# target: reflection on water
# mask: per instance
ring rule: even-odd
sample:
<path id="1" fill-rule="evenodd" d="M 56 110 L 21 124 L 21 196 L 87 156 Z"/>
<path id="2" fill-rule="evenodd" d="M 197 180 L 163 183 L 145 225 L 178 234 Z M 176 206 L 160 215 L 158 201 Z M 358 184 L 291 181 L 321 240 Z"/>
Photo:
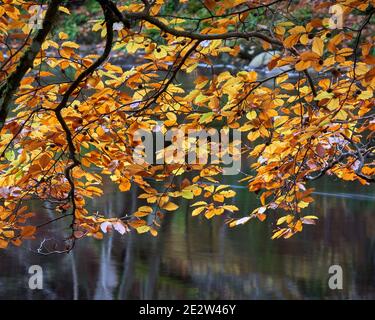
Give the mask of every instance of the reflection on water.
<path id="1" fill-rule="evenodd" d="M 236 229 L 228 229 L 224 222 L 224 216 L 208 221 L 201 217 L 191 217 L 188 202 L 180 203 L 180 209 L 166 218 L 157 237 L 132 233 L 125 236 L 116 235 L 107 237 L 102 241 L 87 239 L 79 241 L 74 252 L 67 255 L 41 256 L 33 252 L 38 246 L 38 242 L 31 242 L 19 249 L 12 248 L 0 252 L 0 298 L 19 299 L 218 299 L 302 299 L 310 298 L 337 299 L 375 298 L 375 218 L 373 190 L 356 184 L 345 185 L 337 182 L 321 181 L 316 187 L 318 192 L 314 206 L 306 214 L 317 214 L 321 218 L 316 226 L 307 226 L 302 233 L 289 240 L 270 240 L 274 216 L 264 223 L 254 221 Z M 136 209 L 138 205 L 136 191 L 126 196 L 113 190 L 90 205 L 96 210 L 119 214 Z M 29 290 L 27 269 L 33 264 L 40 264 L 44 270 L 44 290 Z M 333 291 L 328 288 L 328 267 L 333 264 L 341 265 L 344 272 L 344 290 Z M 237 197 L 232 201 L 241 208 L 240 212 L 245 214 L 258 204 L 246 190 L 236 189 Z M 65 224 L 60 221 L 52 227 L 59 231 Z M 51 230 L 42 237 L 47 237 L 53 234 Z M 33 210 L 45 210 L 39 206 Z M 50 214 L 46 209 L 45 218 Z"/>

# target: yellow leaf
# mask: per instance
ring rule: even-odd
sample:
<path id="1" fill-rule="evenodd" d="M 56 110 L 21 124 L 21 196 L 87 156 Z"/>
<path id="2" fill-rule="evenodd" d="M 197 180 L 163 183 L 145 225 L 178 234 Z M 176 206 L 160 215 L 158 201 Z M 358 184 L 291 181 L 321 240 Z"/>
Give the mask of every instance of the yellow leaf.
<path id="1" fill-rule="evenodd" d="M 319 92 L 317 96 L 313 99 L 319 101 L 325 99 L 329 99 L 333 97 L 335 95 L 332 92 L 323 91 Z"/>
<path id="2" fill-rule="evenodd" d="M 246 118 L 249 120 L 253 120 L 256 119 L 257 115 L 257 113 L 253 110 L 251 111 L 250 111 L 246 114 Z"/>
<path id="3" fill-rule="evenodd" d="M 124 178 L 121 179 L 121 182 L 119 186 L 119 189 L 123 192 L 130 190 L 131 186 L 131 184 L 129 180 L 130 179 L 128 179 L 124 177 Z"/>
<path id="4" fill-rule="evenodd" d="M 302 218 L 309 219 L 318 219 L 318 217 L 313 215 L 307 215 L 309 216 L 305 216 Z"/>
<path id="5" fill-rule="evenodd" d="M 133 214 L 135 215 L 133 216 L 140 217 L 148 216 L 153 210 L 151 207 L 147 206 L 143 206 L 137 209 L 139 210 Z"/>
<path id="6" fill-rule="evenodd" d="M 278 219 L 277 221 L 277 225 L 279 225 L 285 222 L 290 223 L 293 219 L 293 215 L 288 215 L 284 216 Z"/>
<path id="7" fill-rule="evenodd" d="M 155 228 L 150 228 L 150 232 L 152 236 L 156 237 L 158 234 L 157 230 L 153 229 Z"/>
<path id="8" fill-rule="evenodd" d="M 211 210 L 207 210 L 206 214 L 205 212 L 205 216 L 207 219 L 211 219 L 214 215 L 215 217 L 215 212 L 212 208 Z"/>
<path id="9" fill-rule="evenodd" d="M 346 111 L 341 109 L 336 115 L 336 119 L 338 120 L 342 120 L 343 121 L 347 120 L 348 114 Z"/>
<path id="10" fill-rule="evenodd" d="M 149 206 L 142 206 L 138 208 L 138 211 L 141 211 L 150 213 L 154 210 Z"/>
<path id="11" fill-rule="evenodd" d="M 312 47 L 312 51 L 320 56 L 320 57 L 324 55 L 323 54 L 324 43 L 322 39 L 318 37 L 315 37 L 313 40 Z"/>
<path id="12" fill-rule="evenodd" d="M 8 241 L 4 240 L 5 239 L 0 239 L 0 248 L 3 249 L 7 248 L 8 244 Z"/>
<path id="13" fill-rule="evenodd" d="M 199 207 L 197 208 L 192 211 L 192 216 L 196 216 L 200 214 L 205 208 L 206 207 Z"/>
<path id="14" fill-rule="evenodd" d="M 212 112 L 206 112 L 208 113 L 203 113 L 200 118 L 199 121 L 200 124 L 206 123 L 210 122 L 213 118 L 214 113 Z"/>
<path id="15" fill-rule="evenodd" d="M 219 202 L 224 202 L 225 198 L 224 199 L 224 195 L 218 194 L 214 194 L 213 196 L 213 200 Z"/>
<path id="16" fill-rule="evenodd" d="M 9 231 L 4 231 L 3 234 L 6 238 L 13 238 L 14 236 L 14 231 L 8 230 Z"/>
<path id="17" fill-rule="evenodd" d="M 207 202 L 203 201 L 199 201 L 195 203 L 190 206 L 193 207 L 198 206 L 207 205 Z"/>
<path id="18" fill-rule="evenodd" d="M 282 217 L 278 219 L 276 224 L 279 225 L 285 222 L 287 218 L 287 216 L 283 216 L 285 217 Z"/>
<path id="19" fill-rule="evenodd" d="M 59 34 L 58 35 L 61 40 L 65 40 L 68 39 L 68 35 L 67 34 L 63 32 L 59 32 Z"/>
<path id="20" fill-rule="evenodd" d="M 164 46 L 158 46 L 153 52 L 154 57 L 159 60 L 160 59 L 161 59 L 165 58 L 168 54 L 168 52 Z"/>
<path id="21" fill-rule="evenodd" d="M 168 211 L 173 211 L 177 210 L 179 206 L 174 203 L 170 202 L 167 203 L 167 204 L 162 207 L 164 209 Z"/>
<path id="22" fill-rule="evenodd" d="M 150 227 L 146 225 L 142 226 L 141 226 L 137 228 L 136 229 L 139 234 L 145 233 L 149 231 L 150 229 Z"/>
<path id="23" fill-rule="evenodd" d="M 298 203 L 298 207 L 300 208 L 304 208 L 308 207 L 309 203 L 307 202 L 301 201 Z"/>
<path id="24" fill-rule="evenodd" d="M 291 35 L 284 40 L 284 43 L 285 47 L 290 48 L 294 46 L 298 41 L 300 36 L 300 34 L 293 34 Z"/>
<path id="25" fill-rule="evenodd" d="M 336 110 L 339 106 L 339 99 L 335 98 L 336 99 L 331 99 L 331 100 L 328 104 L 327 106 L 330 111 Z"/>
<path id="26" fill-rule="evenodd" d="M 278 238 L 282 236 L 287 230 L 288 229 L 283 228 L 281 229 L 276 232 L 275 232 L 271 238 L 272 239 Z"/>
<path id="27" fill-rule="evenodd" d="M 134 53 L 139 49 L 144 47 L 145 46 L 141 43 L 137 43 L 134 41 L 129 42 L 126 46 L 126 50 L 129 51 L 127 52 L 132 54 Z"/>
<path id="28" fill-rule="evenodd" d="M 298 220 L 295 225 L 294 227 L 296 231 L 301 232 L 303 228 L 302 221 L 300 220 Z"/>
<path id="29" fill-rule="evenodd" d="M 67 14 L 70 15 L 70 12 L 68 8 L 61 6 L 59 6 L 58 10 Z"/>
<path id="30" fill-rule="evenodd" d="M 32 236 L 35 232 L 36 231 L 36 227 L 32 226 L 26 226 L 22 228 L 21 235 L 23 237 L 28 237 Z"/>
<path id="31" fill-rule="evenodd" d="M 221 195 L 222 195 L 226 198 L 230 198 L 235 196 L 236 194 L 237 193 L 233 190 L 223 190 L 225 191 L 221 191 L 220 194 Z"/>
<path id="32" fill-rule="evenodd" d="M 224 205 L 222 208 L 231 212 L 237 211 L 239 210 L 237 206 L 233 205 Z"/>
<path id="33" fill-rule="evenodd" d="M 311 61 L 306 61 L 302 60 L 297 63 L 296 63 L 295 67 L 296 71 L 302 71 L 308 69 L 311 65 Z"/>
<path id="34" fill-rule="evenodd" d="M 275 32 L 275 33 L 279 35 L 283 35 L 285 32 L 285 28 L 279 25 L 277 27 L 276 25 Z"/>
<path id="35" fill-rule="evenodd" d="M 358 100 L 359 99 L 363 100 L 370 99 L 373 97 L 373 92 L 369 90 L 365 90 L 367 91 L 362 91 L 362 93 L 358 96 Z"/>
<path id="36" fill-rule="evenodd" d="M 194 197 L 194 195 L 193 190 L 182 190 L 182 193 L 181 194 L 183 198 L 188 199 L 193 199 Z"/>
<path id="37" fill-rule="evenodd" d="M 170 112 L 169 111 L 166 115 L 166 116 L 168 119 L 169 120 L 165 120 L 164 123 L 167 126 L 172 126 L 176 123 L 177 119 L 177 117 L 174 113 Z"/>
<path id="38" fill-rule="evenodd" d="M 215 191 L 216 192 L 218 192 L 229 187 L 229 185 L 221 185 L 217 187 Z"/>
<path id="39" fill-rule="evenodd" d="M 247 135 L 248 140 L 253 141 L 254 141 L 260 137 L 260 134 L 258 130 L 251 132 Z"/>
<path id="40" fill-rule="evenodd" d="M 96 32 L 97 31 L 103 28 L 103 21 L 98 21 L 100 22 L 95 23 L 92 29 L 92 31 Z"/>
<path id="41" fill-rule="evenodd" d="M 306 45 L 308 43 L 309 39 L 308 40 L 308 36 L 306 33 L 304 34 L 300 37 L 299 42 L 304 45 Z"/>
<path id="42" fill-rule="evenodd" d="M 62 45 L 62 46 L 70 48 L 77 49 L 80 47 L 77 43 L 71 41 L 67 41 L 68 42 L 64 42 Z"/>
<path id="43" fill-rule="evenodd" d="M 285 90 L 294 90 L 295 88 L 293 84 L 289 83 L 284 83 L 279 86 Z"/>
<path id="44" fill-rule="evenodd" d="M 289 78 L 288 74 L 283 74 L 285 75 L 282 75 L 276 78 L 276 83 L 279 84 L 283 82 Z"/>

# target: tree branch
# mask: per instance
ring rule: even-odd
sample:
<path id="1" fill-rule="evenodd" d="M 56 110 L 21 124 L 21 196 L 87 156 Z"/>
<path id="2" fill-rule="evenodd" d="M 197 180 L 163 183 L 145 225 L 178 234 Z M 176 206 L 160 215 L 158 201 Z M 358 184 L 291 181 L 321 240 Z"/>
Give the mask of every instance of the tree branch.
<path id="1" fill-rule="evenodd" d="M 125 27 L 129 27 L 131 25 L 131 21 L 135 20 L 136 21 L 141 20 L 146 21 L 152 24 L 157 27 L 164 32 L 179 37 L 183 37 L 188 38 L 192 40 L 199 40 L 199 41 L 220 39 L 222 40 L 234 38 L 250 39 L 251 38 L 258 38 L 271 44 L 278 46 L 283 46 L 282 42 L 256 31 L 250 32 L 230 32 L 219 34 L 208 34 L 196 33 L 189 31 L 183 30 L 179 30 L 169 26 L 154 16 L 151 16 L 147 7 L 144 11 L 140 12 L 120 12 L 119 10 L 113 2 L 108 0 L 98 0 L 100 3 L 105 2 L 111 9 L 113 13 L 117 18 L 117 19 L 123 23 Z"/>
<path id="2" fill-rule="evenodd" d="M 32 68 L 35 59 L 40 50 L 42 45 L 50 31 L 57 14 L 59 5 L 62 3 L 62 0 L 52 0 L 49 5 L 43 22 L 42 29 L 39 30 L 33 39 L 31 44 L 21 58 L 19 63 L 16 69 L 0 87 L 0 131 L 1 131 L 5 123 L 10 110 L 10 106 L 13 99 L 13 96 L 19 87 L 22 79 L 30 68 Z"/>
<path id="3" fill-rule="evenodd" d="M 74 225 L 76 217 L 76 210 L 77 208 L 75 198 L 75 186 L 72 174 L 73 169 L 78 166 L 80 162 L 76 154 L 76 148 L 74 144 L 72 132 L 70 130 L 62 114 L 62 110 L 66 108 L 70 97 L 83 81 L 85 79 L 97 69 L 109 56 L 112 48 L 113 38 L 113 18 L 111 14 L 111 11 L 105 3 L 105 1 L 100 1 L 105 18 L 107 31 L 105 49 L 101 56 L 91 65 L 80 74 L 71 85 L 67 91 L 65 92 L 61 101 L 54 111 L 57 119 L 64 131 L 67 142 L 68 143 L 69 157 L 72 163 L 65 168 L 64 174 L 70 185 L 70 191 L 68 196 L 72 204 L 72 211 L 71 215 L 73 216 L 72 226 L 72 236 L 74 241 Z"/>

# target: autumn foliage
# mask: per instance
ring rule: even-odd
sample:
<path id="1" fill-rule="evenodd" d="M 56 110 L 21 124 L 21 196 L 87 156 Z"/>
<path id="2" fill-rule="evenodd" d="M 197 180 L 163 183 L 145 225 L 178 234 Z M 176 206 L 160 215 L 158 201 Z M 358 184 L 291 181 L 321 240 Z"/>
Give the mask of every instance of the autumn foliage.
<path id="1" fill-rule="evenodd" d="M 0 248 L 6 248 L 9 243 L 20 245 L 22 240 L 32 238 L 39 229 L 27 204 L 36 199 L 52 203 L 57 219 L 66 218 L 71 232 L 64 241 L 63 251 L 70 251 L 77 239 L 88 235 L 100 239 L 107 231 L 150 233 L 155 236 L 165 214 L 177 210 L 179 198 L 189 199 L 193 216 L 203 215 L 209 219 L 217 215 L 225 216 L 229 226 L 234 227 L 255 218 L 264 221 L 268 215 L 278 214 L 273 238 L 288 238 L 301 230 L 305 224 L 314 224 L 319 212 L 313 213 L 306 209 L 313 200 L 310 182 L 327 175 L 365 185 L 375 182 L 375 119 L 373 91 L 375 87 L 374 33 L 375 1 L 344 0 L 335 2 L 305 1 L 303 5 L 312 7 L 313 16 L 302 22 L 294 17 L 295 1 L 207 0 L 199 2 L 205 16 L 186 15 L 187 0 L 180 0 L 174 15 L 164 13 L 169 0 L 118 1 L 98 0 L 102 15 L 91 22 L 91 32 L 99 34 L 103 42 L 100 52 L 86 52 L 64 32 L 56 28 L 65 16 L 74 13 L 75 7 L 68 9 L 64 1 L 50 0 L 46 4 L 40 29 L 30 24 L 32 1 L 4 0 L 0 2 L 0 230 Z M 228 130 L 237 129 L 243 133 L 243 143 L 238 147 L 244 159 L 250 159 L 250 168 L 238 173 L 238 180 L 259 197 L 259 206 L 252 212 L 240 212 L 232 201 L 237 193 L 228 186 L 221 184 L 222 164 L 212 163 L 191 165 L 187 163 L 139 164 L 134 161 L 133 152 L 139 142 L 134 139 L 136 130 L 205 129 L 218 126 Z M 145 203 L 135 212 L 118 212 L 118 218 L 107 218 L 104 212 L 88 212 L 87 205 L 91 198 L 103 195 L 102 179 L 106 174 L 124 193 L 137 186 L 141 191 L 138 198 Z M 262 77 L 254 70 L 214 70 L 215 60 L 225 57 L 235 61 L 243 48 L 249 41 L 275 53 L 267 66 L 270 76 Z M 135 56 L 140 62 L 129 68 L 117 63 L 113 56 Z M 178 78 L 183 73 L 194 77 L 193 89 L 186 89 Z M 249 22 L 255 14 L 264 16 L 264 24 L 252 26 Z M 207 73 L 196 73 L 200 65 L 212 66 Z M 330 9 L 334 4 L 339 10 L 334 13 Z M 184 146 L 188 150 L 190 145 L 188 140 Z"/>

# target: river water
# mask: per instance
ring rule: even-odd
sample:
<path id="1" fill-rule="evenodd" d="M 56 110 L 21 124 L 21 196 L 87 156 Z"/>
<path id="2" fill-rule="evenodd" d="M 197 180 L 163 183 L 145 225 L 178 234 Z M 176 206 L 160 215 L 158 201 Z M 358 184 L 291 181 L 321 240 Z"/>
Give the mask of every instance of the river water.
<path id="1" fill-rule="evenodd" d="M 102 241 L 89 238 L 78 241 L 75 250 L 69 254 L 42 256 L 36 253 L 40 240 L 30 241 L 20 248 L 11 248 L 0 252 L 0 298 L 15 299 L 342 299 L 362 299 L 375 298 L 375 195 L 373 189 L 355 184 L 346 184 L 326 178 L 316 184 L 315 202 L 307 213 L 317 215 L 320 219 L 316 226 L 306 226 L 302 233 L 288 240 L 270 240 L 272 233 L 272 216 L 264 222 L 252 221 L 246 225 L 231 230 L 224 224 L 224 217 L 216 217 L 209 221 L 202 217 L 191 217 L 191 209 L 187 200 L 180 203 L 180 208 L 167 216 L 157 237 L 132 233 L 122 236 L 118 234 L 107 236 Z M 109 214 L 128 212 L 138 207 L 136 191 L 124 195 L 109 184 L 105 186 L 106 194 L 90 204 L 90 208 Z M 245 215 L 258 205 L 258 200 L 242 188 L 236 188 L 237 196 L 233 201 L 240 209 L 239 214 Z M 44 279 L 42 290 L 31 290 L 28 286 L 28 268 L 35 264 L 42 266 Z M 328 284 L 329 275 L 328 270 L 331 265 L 340 265 L 343 270 L 343 290 L 330 290 Z M 46 237 L 69 225 L 69 221 L 59 221 L 41 236 Z M 47 211 L 39 206 L 33 210 Z"/>

